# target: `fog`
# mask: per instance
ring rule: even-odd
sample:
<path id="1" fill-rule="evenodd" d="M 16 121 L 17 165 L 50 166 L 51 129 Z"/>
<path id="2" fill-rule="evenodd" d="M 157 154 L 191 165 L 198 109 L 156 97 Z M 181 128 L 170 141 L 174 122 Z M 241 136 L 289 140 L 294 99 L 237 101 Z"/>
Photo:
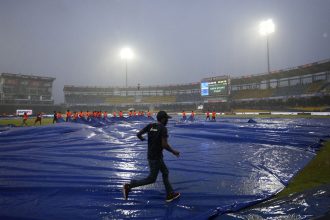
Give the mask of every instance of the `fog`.
<path id="1" fill-rule="evenodd" d="M 120 48 L 130 47 L 134 53 L 134 58 L 128 61 L 128 86 L 137 86 L 138 82 L 142 86 L 197 82 L 205 77 L 229 74 L 233 77 L 267 72 L 267 56 L 266 37 L 259 34 L 259 22 L 271 18 L 275 25 L 275 32 L 269 35 L 270 70 L 280 70 L 330 58 L 330 0 L 324 0 L 248 0 L 223 1 L 219 0 L 182 0 L 178 1 L 158 0 L 141 0 L 137 1 L 121 0 L 27 0 L 0 0 L 0 72 L 29 74 L 55 77 L 53 93 L 56 104 L 63 102 L 63 85 L 88 86 L 125 86 L 125 63 L 120 57 Z"/>

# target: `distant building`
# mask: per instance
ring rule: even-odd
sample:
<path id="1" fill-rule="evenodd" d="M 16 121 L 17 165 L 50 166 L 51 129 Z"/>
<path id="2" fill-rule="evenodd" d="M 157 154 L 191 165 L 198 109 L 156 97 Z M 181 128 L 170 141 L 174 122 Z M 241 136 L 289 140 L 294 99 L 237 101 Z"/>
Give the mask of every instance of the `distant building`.
<path id="1" fill-rule="evenodd" d="M 18 74 L 6 73 L 0 73 L 0 104 L 22 104 L 53 105 L 54 101 L 52 95 L 52 91 L 53 81 L 56 79 L 52 77 L 43 77 L 39 76 Z"/>

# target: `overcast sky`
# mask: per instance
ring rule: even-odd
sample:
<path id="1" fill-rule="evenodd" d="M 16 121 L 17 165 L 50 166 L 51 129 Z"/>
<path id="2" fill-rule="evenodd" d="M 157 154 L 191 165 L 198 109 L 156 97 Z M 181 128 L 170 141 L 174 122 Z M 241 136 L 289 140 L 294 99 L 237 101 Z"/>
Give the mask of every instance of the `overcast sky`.
<path id="1" fill-rule="evenodd" d="M 63 102 L 63 85 L 88 86 L 125 86 L 125 65 L 119 54 L 122 47 L 128 46 L 134 51 L 135 59 L 128 61 L 128 86 L 136 86 L 139 82 L 142 86 L 197 82 L 206 77 L 229 74 L 233 77 L 267 72 L 267 59 L 266 38 L 258 33 L 260 21 L 271 18 L 275 24 L 275 32 L 269 37 L 270 49 L 270 70 L 278 70 L 305 64 L 330 58 L 330 0 L 127 0 L 0 0 L 0 72 L 29 74 L 55 77 L 53 94 L 56 103 Z"/>

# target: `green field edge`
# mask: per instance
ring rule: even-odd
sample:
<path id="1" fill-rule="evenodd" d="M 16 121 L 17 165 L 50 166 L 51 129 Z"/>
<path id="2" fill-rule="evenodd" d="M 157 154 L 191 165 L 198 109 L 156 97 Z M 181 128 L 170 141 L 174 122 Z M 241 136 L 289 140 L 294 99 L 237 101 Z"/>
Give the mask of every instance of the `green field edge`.
<path id="1" fill-rule="evenodd" d="M 252 114 L 248 114 L 236 115 L 234 114 L 230 115 L 229 114 L 225 115 L 217 116 L 218 119 L 225 118 L 249 118 L 247 119 L 254 118 L 300 118 L 307 119 L 324 118 L 330 118 L 330 115 L 273 115 L 269 114 L 262 115 Z"/>
<path id="2" fill-rule="evenodd" d="M 267 114 L 263 115 L 251 114 L 245 114 L 240 115 L 230 114 L 226 114 L 224 115 L 217 115 L 216 119 L 221 121 L 221 118 L 244 118 L 248 119 L 259 118 L 286 118 L 291 119 L 298 118 L 309 119 L 326 118 L 330 118 L 330 115 L 323 115 L 325 116 L 319 115 L 275 115 Z M 10 119 L 6 118 L 2 118 L 1 120 L 0 118 L 0 125 L 9 125 L 11 124 L 17 126 L 22 126 L 22 119 L 14 118 Z M 42 120 L 42 124 L 40 125 L 46 125 L 54 123 L 52 118 L 43 118 Z M 27 121 L 28 126 L 34 126 L 35 117 L 30 117 Z M 200 117 L 202 117 L 206 114 L 202 114 L 198 113 L 196 115 Z M 171 115 L 178 115 L 175 113 L 171 113 Z M 39 123 L 35 125 L 39 127 Z M 180 117 L 179 114 L 178 117 Z"/>
<path id="3" fill-rule="evenodd" d="M 293 198 L 294 195 L 318 188 L 323 185 L 330 185 L 330 142 L 329 140 L 323 143 L 323 145 L 320 150 L 313 159 L 292 178 L 289 183 L 285 188 L 275 195 L 268 199 L 260 203 L 250 206 L 244 208 L 237 212 L 256 209 L 265 208 L 273 206 L 275 202 L 281 200 L 285 201 L 286 199 Z"/>
<path id="4" fill-rule="evenodd" d="M 303 169 L 298 172 L 284 189 L 275 196 L 275 198 L 282 198 L 294 193 L 302 192 L 326 184 L 330 184 L 330 141 L 326 141 L 323 145 L 320 150 L 316 155 Z"/>
<path id="5" fill-rule="evenodd" d="M 22 126 L 22 123 L 23 121 L 24 120 L 15 118 L 16 119 L 0 119 L 0 125 L 9 125 Z M 53 123 L 53 118 L 43 118 L 42 121 L 41 126 L 43 126 L 48 125 Z M 28 119 L 26 123 L 27 123 L 28 126 L 34 126 L 35 121 L 36 118 L 34 117 L 32 117 Z M 40 126 L 39 121 L 35 126 Z"/>

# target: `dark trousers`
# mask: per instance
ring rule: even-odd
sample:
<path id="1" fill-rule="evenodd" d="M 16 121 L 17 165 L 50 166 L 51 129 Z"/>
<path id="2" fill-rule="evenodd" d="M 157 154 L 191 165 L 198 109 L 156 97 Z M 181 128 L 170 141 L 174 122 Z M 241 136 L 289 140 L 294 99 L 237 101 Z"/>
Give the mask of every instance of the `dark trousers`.
<path id="1" fill-rule="evenodd" d="M 163 159 L 158 159 L 160 160 L 148 160 L 149 164 L 150 171 L 148 177 L 138 180 L 132 180 L 130 184 L 130 188 L 132 188 L 136 187 L 150 184 L 155 182 L 157 178 L 159 171 L 161 171 L 164 185 L 167 193 L 167 195 L 173 192 L 173 189 L 170 183 L 168 178 L 169 172 L 167 168 L 165 163 L 164 163 Z"/>

